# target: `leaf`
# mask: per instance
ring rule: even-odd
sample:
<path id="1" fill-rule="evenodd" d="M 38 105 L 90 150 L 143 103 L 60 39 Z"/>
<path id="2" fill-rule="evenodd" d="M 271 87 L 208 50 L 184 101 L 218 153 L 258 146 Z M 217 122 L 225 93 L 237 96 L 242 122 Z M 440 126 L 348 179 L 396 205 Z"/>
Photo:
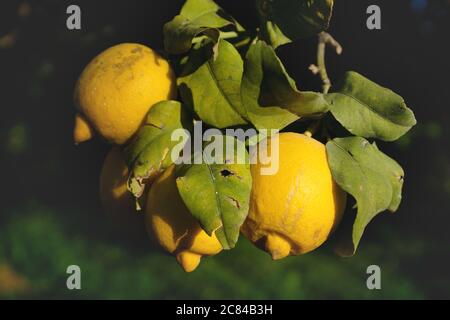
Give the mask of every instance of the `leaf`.
<path id="1" fill-rule="evenodd" d="M 328 111 L 328 104 L 322 94 L 313 92 L 299 91 L 296 86 L 295 82 L 287 73 L 283 65 L 277 56 L 273 48 L 269 46 L 263 41 L 256 41 L 248 50 L 244 66 L 244 75 L 242 81 L 241 93 L 242 103 L 240 111 L 241 115 L 247 119 L 258 129 L 281 129 L 302 117 L 314 117 Z"/>
<path id="2" fill-rule="evenodd" d="M 309 37 L 319 33 L 327 29 L 331 18 L 333 5 L 333 0 L 257 0 L 258 10 L 261 22 L 261 30 L 264 36 L 271 44 L 274 48 L 298 39 Z"/>
<path id="3" fill-rule="evenodd" d="M 152 106 L 147 115 L 144 123 L 132 141 L 124 150 L 125 157 L 127 164 L 130 169 L 130 175 L 128 181 L 128 188 L 137 199 L 141 196 L 145 188 L 145 184 L 151 181 L 159 175 L 162 171 L 173 163 L 171 155 L 171 151 L 174 146 L 180 143 L 179 141 L 172 141 L 171 137 L 172 133 L 175 129 L 181 129 L 192 130 L 192 120 L 188 113 L 178 101 L 162 101 Z"/>
<path id="4" fill-rule="evenodd" d="M 210 235 L 215 234 L 225 249 L 233 248 L 238 240 L 240 228 L 248 213 L 249 205 L 249 200 L 252 182 L 248 160 L 248 155 L 244 143 L 229 136 L 218 135 L 211 139 L 210 146 L 217 141 L 223 141 L 223 148 L 218 148 L 218 153 L 222 152 L 224 160 L 214 164 L 205 153 L 196 155 L 203 161 L 197 164 L 185 164 L 178 168 L 177 175 L 177 186 L 180 194 L 185 204 L 192 214 L 199 222 L 203 229 Z M 235 152 L 225 152 L 226 147 Z M 241 149 L 241 153 L 236 152 Z"/>
<path id="5" fill-rule="evenodd" d="M 204 27 L 193 22 L 181 15 L 178 15 L 169 22 L 165 24 L 163 29 L 164 37 L 164 46 L 166 51 L 172 54 L 181 54 L 187 52 L 191 48 L 193 39 L 201 34 L 210 37 L 216 44 L 220 36 L 220 31 L 215 28 Z"/>
<path id="6" fill-rule="evenodd" d="M 211 42 L 196 45 L 191 52 L 188 60 L 181 75 L 177 81 L 182 99 L 187 105 L 191 107 L 201 120 L 212 126 L 220 128 L 245 124 L 246 122 L 239 114 L 236 110 L 241 109 L 241 99 L 240 95 L 241 81 L 243 70 L 243 62 L 241 57 L 237 50 L 228 42 L 224 40 L 220 40 L 218 44 L 219 52 L 215 60 L 211 55 Z"/>
<path id="7" fill-rule="evenodd" d="M 187 0 L 181 9 L 180 14 L 191 20 L 207 26 L 209 27 L 220 28 L 230 24 L 230 20 L 227 16 L 223 11 L 221 7 L 217 5 L 214 1 L 210 0 Z"/>
<path id="8" fill-rule="evenodd" d="M 355 198 L 357 205 L 357 211 L 356 218 L 353 224 L 351 239 L 348 244 L 341 249 L 340 254 L 345 255 L 354 254 L 364 231 L 369 222 L 379 213 L 387 209 L 395 212 L 400 204 L 404 173 L 402 168 L 393 160 L 379 150 L 375 145 L 360 137 L 348 137 L 346 138 L 336 138 L 328 142 L 326 146 L 329 164 L 335 181 L 341 188 L 350 194 Z"/>
<path id="9" fill-rule="evenodd" d="M 187 0 L 181 9 L 180 14 L 176 16 L 169 22 L 165 24 L 163 29 L 164 37 L 164 46 L 166 51 L 172 54 L 181 54 L 189 51 L 195 38 L 202 36 L 207 36 L 216 44 L 220 37 L 222 28 L 233 27 L 235 32 L 239 32 L 243 31 L 242 26 L 235 20 L 229 16 L 212 0 Z M 214 46 L 215 53 L 217 48 Z"/>
<path id="10" fill-rule="evenodd" d="M 379 150 L 375 142 L 371 144 L 379 151 L 380 162 L 379 164 L 380 168 L 384 165 L 384 172 L 388 175 L 392 185 L 393 189 L 392 199 L 387 209 L 392 212 L 396 212 L 401 202 L 402 196 L 402 189 L 404 181 L 404 172 L 401 166 L 394 160 Z"/>
<path id="11" fill-rule="evenodd" d="M 326 98 L 329 102 L 331 112 L 336 119 L 350 132 L 355 135 L 370 138 L 375 138 L 387 141 L 394 141 L 403 135 L 408 131 L 417 123 L 413 113 L 406 105 L 402 97 L 390 90 L 380 86 L 355 72 L 347 72 L 343 79 L 333 92 L 327 95 Z"/>

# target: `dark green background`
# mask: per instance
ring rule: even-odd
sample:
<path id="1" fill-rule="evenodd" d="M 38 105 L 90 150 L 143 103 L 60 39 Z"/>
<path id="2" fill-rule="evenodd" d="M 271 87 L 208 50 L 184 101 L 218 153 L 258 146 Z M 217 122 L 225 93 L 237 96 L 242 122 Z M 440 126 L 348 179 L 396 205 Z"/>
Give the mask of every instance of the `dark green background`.
<path id="1" fill-rule="evenodd" d="M 355 70 L 402 95 L 415 113 L 419 124 L 397 143 L 378 145 L 402 164 L 406 172 L 403 203 L 396 214 L 382 213 L 369 225 L 355 257 L 343 259 L 334 255 L 327 245 L 307 255 L 275 262 L 241 237 L 236 249 L 205 259 L 195 273 L 185 274 L 174 260 L 154 248 L 142 229 L 132 235 L 122 232 L 101 213 L 98 196 L 98 174 L 109 147 L 96 140 L 75 147 L 72 141 L 74 107 L 72 101 L 73 88 L 78 75 L 93 56 L 109 46 L 122 42 L 140 42 L 160 50 L 162 46 L 162 25 L 177 13 L 182 1 L 70 1 L 52 0 L 30 1 L 31 10 L 28 16 L 16 14 L 21 1 L 5 0 L 0 3 L 0 37 L 14 33 L 15 40 L 10 47 L 0 49 L 0 165 L 1 170 L 0 215 L 0 280 L 3 270 L 12 270 L 26 282 L 21 290 L 0 290 L 0 298 L 241 298 L 297 299 L 358 298 L 368 299 L 391 298 L 450 298 L 450 257 L 448 228 L 450 221 L 450 163 L 449 122 L 450 118 L 449 61 L 450 2 L 442 0 L 382 1 L 337 0 L 330 31 L 344 46 L 344 54 L 339 58 L 328 51 L 327 60 L 331 79 L 336 80 L 346 70 Z M 314 61 L 315 38 L 280 48 L 279 53 L 289 71 L 302 89 L 318 89 L 321 83 L 307 71 L 307 66 Z M 252 0 L 218 1 L 227 11 L 249 28 L 256 24 Z M 82 31 L 68 31 L 65 26 L 66 6 L 77 3 L 82 9 Z M 370 31 L 365 27 L 366 9 L 369 4 L 379 4 L 382 10 L 382 31 Z M 366 267 L 372 264 L 380 265 L 382 272 L 382 290 L 369 291 L 366 287 Z M 66 269 L 72 263 L 82 268 L 82 291 L 66 290 Z"/>

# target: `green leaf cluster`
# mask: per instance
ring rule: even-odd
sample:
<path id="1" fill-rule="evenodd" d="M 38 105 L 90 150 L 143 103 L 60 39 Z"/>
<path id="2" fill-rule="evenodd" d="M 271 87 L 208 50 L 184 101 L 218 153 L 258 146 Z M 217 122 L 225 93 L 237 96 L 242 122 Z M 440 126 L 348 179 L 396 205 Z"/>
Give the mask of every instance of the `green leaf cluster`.
<path id="1" fill-rule="evenodd" d="M 354 71 L 346 72 L 340 82 L 329 92 L 316 92 L 300 90 L 276 53 L 277 47 L 295 40 L 316 35 L 327 29 L 332 15 L 333 0 L 256 0 L 255 4 L 260 20 L 260 27 L 256 30 L 247 30 L 212 0 L 186 0 L 178 15 L 164 25 L 164 46 L 173 63 L 178 66 L 177 83 L 181 101 L 163 101 L 152 107 L 142 128 L 124 150 L 130 171 L 129 190 L 138 198 L 152 181 L 173 162 L 170 156 L 177 142 L 170 139 L 174 129 L 183 129 L 188 133 L 192 132 L 193 123 L 199 120 L 206 124 L 206 129 L 213 128 L 221 132 L 228 128 L 247 128 L 284 130 L 295 121 L 302 125 L 318 140 L 325 143 L 332 175 L 339 186 L 355 199 L 357 210 L 351 234 L 345 236 L 346 245 L 339 246 L 343 255 L 353 255 L 368 223 L 379 213 L 385 210 L 396 211 L 400 204 L 404 173 L 399 164 L 382 152 L 372 140 L 393 141 L 407 133 L 416 123 L 413 113 L 398 94 L 375 83 Z M 203 161 L 177 165 L 177 185 L 181 198 L 207 234 L 216 234 L 225 249 L 233 248 L 238 240 L 240 228 L 248 212 L 252 181 L 247 158 L 237 164 L 226 161 L 222 164 L 208 163 L 203 153 L 193 152 L 192 158 L 200 157 Z M 224 139 L 224 145 L 231 143 L 236 145 L 235 150 L 246 148 L 258 140 L 239 141 L 229 136 L 217 135 L 213 139 Z M 237 154 L 227 155 L 224 150 L 214 150 L 226 159 Z M 203 147 L 212 147 L 207 142 Z"/>
<path id="2" fill-rule="evenodd" d="M 367 224 L 379 213 L 386 210 L 396 211 L 400 204 L 404 174 L 403 170 L 399 164 L 379 150 L 375 143 L 371 143 L 364 138 L 373 138 L 388 141 L 393 141 L 401 137 L 417 123 L 413 113 L 406 105 L 402 97 L 392 91 L 373 82 L 355 72 L 347 72 L 341 81 L 326 98 L 330 106 L 330 111 L 333 116 L 352 136 L 344 137 L 339 137 L 329 141 L 326 145 L 329 163 L 335 181 L 356 200 L 357 212 L 353 225 L 351 237 L 343 237 L 343 242 L 338 244 L 338 252 L 342 255 L 349 255 L 354 254 Z"/>

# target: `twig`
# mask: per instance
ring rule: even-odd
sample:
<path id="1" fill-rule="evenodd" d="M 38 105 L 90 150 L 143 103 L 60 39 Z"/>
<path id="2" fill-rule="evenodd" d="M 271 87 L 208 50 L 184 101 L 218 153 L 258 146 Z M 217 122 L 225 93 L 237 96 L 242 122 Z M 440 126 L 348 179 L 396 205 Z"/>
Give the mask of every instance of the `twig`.
<path id="1" fill-rule="evenodd" d="M 341 45 L 328 33 L 324 32 L 320 32 L 318 39 L 317 58 L 317 65 L 312 64 L 309 68 L 313 74 L 319 74 L 322 80 L 323 86 L 322 84 L 323 93 L 328 93 L 331 86 L 331 82 L 328 76 L 326 68 L 325 59 L 325 53 L 326 45 L 328 45 L 335 49 L 336 52 L 339 56 L 343 50 Z"/>
<path id="2" fill-rule="evenodd" d="M 234 44 L 234 46 L 238 49 L 239 49 L 248 45 L 252 40 L 250 36 L 245 36 L 245 37 Z"/>

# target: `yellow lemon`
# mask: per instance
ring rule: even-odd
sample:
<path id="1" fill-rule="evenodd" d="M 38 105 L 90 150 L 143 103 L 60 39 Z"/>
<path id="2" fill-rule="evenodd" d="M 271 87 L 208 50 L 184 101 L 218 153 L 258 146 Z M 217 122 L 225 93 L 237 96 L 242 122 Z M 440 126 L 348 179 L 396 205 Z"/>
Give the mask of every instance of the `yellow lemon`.
<path id="1" fill-rule="evenodd" d="M 113 147 L 106 156 L 100 175 L 99 188 L 100 198 L 103 209 L 121 231 L 128 235 L 136 236 L 144 231 L 142 216 L 135 211 L 136 205 L 134 198 L 127 189 L 128 168 L 123 158 L 122 152 L 119 147 Z"/>
<path id="2" fill-rule="evenodd" d="M 112 47 L 102 52 L 89 63 L 80 76 L 76 85 L 74 99 L 78 112 L 75 119 L 74 136 L 75 143 L 79 143 L 90 139 L 95 131 L 107 141 L 119 145 L 124 143 L 137 131 L 150 107 L 161 100 L 176 99 L 175 77 L 168 62 L 154 51 L 144 45 L 132 43 L 124 43 Z"/>
<path id="3" fill-rule="evenodd" d="M 280 259 L 290 255 L 299 255 L 313 250 L 322 244 L 329 236 L 340 221 L 346 202 L 346 195 L 333 180 L 328 164 L 325 146 L 320 142 L 303 134 L 291 133 L 282 133 L 259 143 L 259 148 L 271 156 L 270 161 L 263 163 L 259 157 L 254 159 L 251 169 L 253 184 L 251 193 L 249 214 L 242 228 L 243 234 L 255 244 L 270 253 L 273 259 Z M 271 166 L 279 169 L 272 174 L 263 175 L 262 170 Z M 275 147 L 278 143 L 278 155 Z M 256 152 L 252 157 L 258 156 Z"/>
<path id="4" fill-rule="evenodd" d="M 185 206 L 178 192 L 176 184 L 175 168 L 172 164 L 153 184 L 148 195 L 146 211 L 146 224 L 149 231 L 164 249 L 173 254 L 186 272 L 190 272 L 196 269 L 200 262 L 202 256 L 208 256 L 217 254 L 222 250 L 222 246 L 214 234 L 211 238 L 202 228 Z"/>

